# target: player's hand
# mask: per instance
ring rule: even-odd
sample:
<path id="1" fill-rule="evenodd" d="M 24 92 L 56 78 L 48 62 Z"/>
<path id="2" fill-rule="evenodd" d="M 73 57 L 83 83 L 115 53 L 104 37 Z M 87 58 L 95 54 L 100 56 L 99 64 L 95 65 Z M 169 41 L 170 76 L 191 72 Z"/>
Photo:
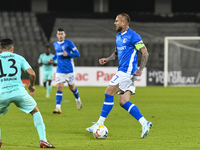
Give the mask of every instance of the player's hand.
<path id="1" fill-rule="evenodd" d="M 40 67 L 43 63 L 41 62 L 39 63 Z"/>
<path id="2" fill-rule="evenodd" d="M 65 56 L 65 58 L 68 54 L 63 48 L 63 56 Z"/>
<path id="3" fill-rule="evenodd" d="M 35 92 L 35 87 L 30 85 L 29 84 L 28 88 L 30 92 L 30 93 L 32 96 Z"/>
<path id="4" fill-rule="evenodd" d="M 106 58 L 103 58 L 99 59 L 99 64 L 102 65 L 106 64 L 107 63 L 107 59 Z"/>
<path id="5" fill-rule="evenodd" d="M 141 76 L 142 72 L 142 71 L 138 69 L 138 71 L 137 69 L 134 73 L 134 75 L 139 76 Z"/>
<path id="6" fill-rule="evenodd" d="M 47 62 L 50 64 L 53 64 L 53 59 L 51 59 Z"/>

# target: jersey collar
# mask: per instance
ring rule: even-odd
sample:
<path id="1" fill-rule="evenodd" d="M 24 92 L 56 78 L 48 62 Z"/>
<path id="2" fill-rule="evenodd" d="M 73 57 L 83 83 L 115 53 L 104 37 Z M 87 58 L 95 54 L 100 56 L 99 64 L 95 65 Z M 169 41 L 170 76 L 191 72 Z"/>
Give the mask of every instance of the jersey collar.
<path id="1" fill-rule="evenodd" d="M 65 41 L 59 42 L 58 40 L 58 44 L 63 44 L 64 42 Z"/>
<path id="2" fill-rule="evenodd" d="M 128 30 L 127 30 L 120 34 L 122 35 L 126 34 L 129 29 L 128 27 Z"/>

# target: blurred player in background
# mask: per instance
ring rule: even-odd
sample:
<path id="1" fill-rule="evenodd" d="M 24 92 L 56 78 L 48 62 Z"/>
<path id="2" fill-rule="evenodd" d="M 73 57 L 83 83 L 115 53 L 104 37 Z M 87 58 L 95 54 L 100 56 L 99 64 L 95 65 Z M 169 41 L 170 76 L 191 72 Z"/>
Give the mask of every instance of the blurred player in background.
<path id="1" fill-rule="evenodd" d="M 42 65 L 43 75 L 43 85 L 46 90 L 46 95 L 47 99 L 50 95 L 50 93 L 52 88 L 51 84 L 53 77 L 53 66 L 56 66 L 57 65 L 56 61 L 53 61 L 53 63 L 49 61 L 49 60 L 55 55 L 51 53 L 50 54 L 51 50 L 49 46 L 46 46 L 45 49 L 45 53 L 41 54 L 39 57 L 38 62 L 41 67 Z"/>
<path id="2" fill-rule="evenodd" d="M 14 48 L 13 41 L 10 39 L 3 39 L 0 41 L 1 45 L 1 49 L 2 53 L 0 55 L 0 115 L 5 115 L 8 111 L 9 106 L 12 102 L 20 109 L 26 113 L 31 113 L 33 117 L 34 124 L 38 132 L 40 140 L 40 147 L 43 148 L 55 148 L 54 146 L 47 141 L 46 136 L 45 126 L 43 122 L 43 119 L 35 101 L 28 93 L 25 89 L 23 84 L 21 80 L 21 69 L 25 72 L 29 74 L 30 84 L 28 87 L 29 91 L 32 96 L 35 92 L 35 86 L 34 88 L 36 76 L 35 73 L 27 61 L 21 56 L 17 54 L 13 53 L 14 52 Z M 2 145 L 2 141 L 0 139 L 0 146 Z"/>
<path id="3" fill-rule="evenodd" d="M 98 60 L 101 66 L 112 60 L 118 59 L 119 64 L 118 68 L 118 72 L 113 77 L 110 82 L 105 92 L 105 98 L 100 117 L 99 120 L 92 126 L 85 129 L 89 132 L 92 132 L 95 126 L 103 124 L 105 120 L 112 108 L 114 104 L 114 95 L 118 92 L 119 101 L 120 105 L 127 111 L 136 119 L 139 121 L 142 126 L 142 132 L 141 137 L 144 138 L 148 135 L 149 131 L 152 126 L 152 123 L 146 120 L 140 112 L 137 106 L 131 102 L 129 100 L 132 94 L 135 94 L 135 90 L 134 81 L 137 80 L 135 76 L 141 76 L 143 70 L 146 65 L 148 58 L 148 52 L 140 36 L 134 31 L 129 28 L 130 17 L 127 14 L 123 13 L 117 16 L 115 21 L 116 31 L 120 32 L 116 35 L 116 43 L 115 52 L 111 56 L 107 58 L 102 58 Z M 141 61 L 139 69 L 137 67 L 137 60 L 139 50 L 141 53 Z"/>
<path id="4" fill-rule="evenodd" d="M 52 59 L 49 61 L 52 62 L 57 59 L 58 64 L 57 62 L 56 79 L 57 88 L 56 97 L 56 109 L 52 112 L 60 114 L 61 112 L 61 102 L 63 98 L 63 93 L 64 83 L 67 82 L 70 89 L 75 97 L 75 100 L 77 104 L 77 108 L 80 110 L 82 107 L 81 98 L 80 100 L 78 89 L 75 87 L 74 82 L 75 84 L 75 79 L 74 64 L 73 57 L 80 57 L 80 55 L 78 49 L 77 49 L 72 41 L 65 39 L 66 35 L 64 29 L 60 28 L 57 30 L 57 34 L 58 41 L 54 42 L 54 44 L 53 44 L 56 51 L 56 53 Z"/>

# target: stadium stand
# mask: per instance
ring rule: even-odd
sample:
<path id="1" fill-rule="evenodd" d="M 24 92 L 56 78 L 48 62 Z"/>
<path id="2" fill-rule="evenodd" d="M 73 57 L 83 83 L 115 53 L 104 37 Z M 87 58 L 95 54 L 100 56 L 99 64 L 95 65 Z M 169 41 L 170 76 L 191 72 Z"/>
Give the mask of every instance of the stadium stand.
<path id="1" fill-rule="evenodd" d="M 43 53 L 45 45 L 50 45 L 53 52 L 53 43 L 57 40 L 56 36 L 56 32 L 57 28 L 61 27 L 65 29 L 67 35 L 67 39 L 72 40 L 80 51 L 81 57 L 77 59 L 75 57 L 75 62 L 76 66 L 98 66 L 98 58 L 109 56 L 114 50 L 115 46 L 115 38 L 116 34 L 114 23 L 114 19 L 104 18 L 96 19 L 92 18 L 88 19 L 84 18 L 77 18 L 55 17 L 55 16 L 47 18 L 47 17 L 44 13 L 42 17 L 32 12 L 0 12 L 0 38 L 4 38 L 9 37 L 15 41 L 15 51 L 21 55 L 27 58 L 28 62 L 34 67 L 38 66 L 37 61 L 39 54 Z M 150 54 L 148 63 L 147 67 L 163 68 L 164 54 L 164 36 L 198 36 L 199 32 L 199 28 L 198 23 L 194 22 L 138 22 L 132 21 L 130 24 L 130 28 L 134 30 L 142 36 L 144 42 L 147 47 Z M 117 65 L 117 61 L 113 61 L 106 65 L 112 66 Z M 50 33 L 46 33 L 47 26 L 53 26 Z M 51 19 L 51 25 L 47 24 Z M 46 22 L 46 26 L 42 25 Z M 55 23 L 53 22 L 55 18 Z"/>
<path id="2" fill-rule="evenodd" d="M 40 53 L 44 52 L 44 46 L 49 43 L 40 25 L 37 21 L 36 15 L 34 13 L 28 12 L 0 12 L 0 38 L 10 38 L 14 40 L 15 46 L 15 52 L 25 57 L 29 63 L 33 66 L 37 66 L 37 60 Z"/>

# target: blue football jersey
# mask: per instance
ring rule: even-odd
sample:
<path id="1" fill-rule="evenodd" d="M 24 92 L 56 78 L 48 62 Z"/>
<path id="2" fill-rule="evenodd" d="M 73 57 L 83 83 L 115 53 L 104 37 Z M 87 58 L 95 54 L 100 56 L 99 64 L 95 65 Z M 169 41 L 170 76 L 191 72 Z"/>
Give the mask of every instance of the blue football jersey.
<path id="1" fill-rule="evenodd" d="M 73 57 L 79 57 L 80 55 L 78 50 L 72 41 L 66 39 L 62 42 L 57 41 L 53 43 L 53 45 L 56 51 L 55 56 L 54 54 L 53 60 L 57 59 L 57 68 L 56 73 L 73 73 L 74 71 L 74 64 Z M 63 48 L 68 54 L 68 56 L 67 57 L 63 56 Z"/>
<path id="2" fill-rule="evenodd" d="M 116 45 L 115 49 L 117 50 L 118 54 L 118 61 L 119 63 L 118 70 L 129 74 L 133 75 L 133 73 L 137 70 L 138 70 L 137 66 L 138 54 L 140 48 L 144 46 L 144 44 L 141 38 L 141 36 L 134 31 L 130 29 L 129 29 L 123 33 L 119 32 L 116 36 Z"/>

